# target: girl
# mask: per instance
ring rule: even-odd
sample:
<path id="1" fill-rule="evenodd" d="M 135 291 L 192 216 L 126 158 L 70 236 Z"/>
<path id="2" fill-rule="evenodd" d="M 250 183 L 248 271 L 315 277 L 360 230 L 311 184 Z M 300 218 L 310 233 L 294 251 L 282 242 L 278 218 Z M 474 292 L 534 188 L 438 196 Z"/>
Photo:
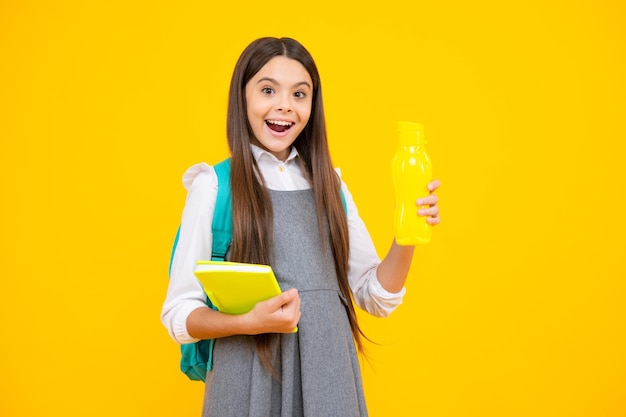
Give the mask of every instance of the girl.
<path id="1" fill-rule="evenodd" d="M 212 241 L 211 227 L 216 198 L 217 178 L 213 167 L 202 163 L 191 167 L 182 178 L 188 194 L 182 218 L 179 242 L 173 260 L 169 288 L 162 312 L 162 321 L 177 343 L 192 343 L 202 339 L 215 339 L 213 369 L 207 374 L 203 416 L 367 416 L 356 349 L 362 350 L 362 337 L 352 302 L 375 316 L 387 316 L 403 301 L 404 287 L 414 248 L 393 244 L 385 258 L 380 260 L 348 190 L 332 166 L 327 143 L 320 79 L 315 63 L 306 49 L 294 39 L 261 38 L 251 43 L 243 52 L 236 65 L 230 87 L 227 123 L 227 134 L 231 157 L 231 178 L 233 238 L 228 257 L 232 261 L 271 265 L 284 292 L 275 298 L 259 303 L 248 314 L 228 315 L 207 308 L 203 290 L 193 273 L 197 261 L 210 258 Z M 429 186 L 430 194 L 416 201 L 416 205 L 429 206 L 415 215 L 425 216 L 430 224 L 439 224 L 436 190 L 440 183 L 434 180 Z"/>

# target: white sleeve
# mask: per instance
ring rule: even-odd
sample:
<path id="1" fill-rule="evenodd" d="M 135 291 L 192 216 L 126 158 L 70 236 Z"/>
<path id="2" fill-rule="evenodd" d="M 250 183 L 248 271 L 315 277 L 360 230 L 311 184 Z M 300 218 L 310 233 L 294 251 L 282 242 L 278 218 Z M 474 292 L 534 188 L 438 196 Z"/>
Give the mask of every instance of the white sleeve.
<path id="1" fill-rule="evenodd" d="M 394 293 L 389 292 L 383 288 L 377 278 L 377 269 L 381 262 L 365 224 L 360 217 L 352 196 L 349 191 L 346 184 L 342 181 L 342 189 L 346 201 L 347 209 L 350 249 L 349 255 L 348 278 L 351 290 L 356 304 L 361 308 L 374 316 L 385 317 L 395 310 L 402 302 L 406 290 L 403 286 L 401 291 Z"/>
<path id="2" fill-rule="evenodd" d="M 199 307 L 205 306 L 206 297 L 203 289 L 193 272 L 198 260 L 211 259 L 212 243 L 212 222 L 217 194 L 217 177 L 213 168 L 206 164 L 202 163 L 193 166 L 186 171 L 183 177 L 183 183 L 188 192 L 183 212 L 178 242 L 174 254 L 171 269 L 168 290 L 161 314 L 161 321 L 175 341 L 181 344 L 197 342 L 198 340 L 189 335 L 186 325 L 187 318 L 191 312 Z"/>

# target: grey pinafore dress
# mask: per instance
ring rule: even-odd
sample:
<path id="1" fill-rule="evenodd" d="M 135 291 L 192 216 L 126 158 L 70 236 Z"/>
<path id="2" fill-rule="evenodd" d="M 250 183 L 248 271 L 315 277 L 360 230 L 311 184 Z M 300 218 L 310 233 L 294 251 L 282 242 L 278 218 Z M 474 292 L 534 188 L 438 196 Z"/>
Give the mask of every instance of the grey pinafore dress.
<path id="1" fill-rule="evenodd" d="M 312 190 L 286 191 L 270 191 L 274 209 L 275 273 L 282 289 L 297 288 L 301 299 L 301 316 L 297 333 L 274 335 L 273 345 L 277 352 L 277 359 L 273 362 L 279 378 L 273 377 L 259 361 L 252 336 L 235 336 L 217 339 L 215 344 L 213 369 L 207 375 L 203 411 L 203 417 L 338 417 L 367 416 L 358 359 L 348 319 L 345 303 L 338 286 L 329 242 L 322 248 L 317 221 L 314 199 Z"/>

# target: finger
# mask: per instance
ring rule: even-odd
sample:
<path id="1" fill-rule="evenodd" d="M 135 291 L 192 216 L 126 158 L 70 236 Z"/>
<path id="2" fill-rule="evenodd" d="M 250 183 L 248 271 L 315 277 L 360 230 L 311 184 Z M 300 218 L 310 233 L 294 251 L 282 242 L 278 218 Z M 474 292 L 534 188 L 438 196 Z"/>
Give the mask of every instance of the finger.
<path id="1" fill-rule="evenodd" d="M 426 218 L 426 222 L 431 225 L 436 225 L 440 223 L 440 217 L 438 216 L 434 217 L 428 217 Z"/>
<path id="2" fill-rule="evenodd" d="M 296 296 L 294 297 L 294 301 L 298 309 L 300 309 L 301 303 L 301 299 L 298 293 L 296 291 Z"/>
<path id="3" fill-rule="evenodd" d="M 284 306 L 295 311 L 300 309 L 301 302 L 301 298 L 296 294 L 296 296 L 286 304 Z"/>
<path id="4" fill-rule="evenodd" d="M 283 317 L 285 321 L 285 328 L 284 332 L 289 333 L 295 332 L 297 328 L 297 324 L 299 323 L 301 317 L 300 302 L 300 298 L 296 297 L 293 301 L 288 304 L 282 306 L 280 312 Z"/>
<path id="5" fill-rule="evenodd" d="M 439 214 L 439 210 L 438 206 L 431 206 L 433 207 L 419 209 L 416 213 L 420 216 L 427 217 L 437 217 Z"/>
<path id="6" fill-rule="evenodd" d="M 431 193 L 438 189 L 441 184 L 440 181 L 441 180 L 435 179 L 429 183 L 427 187 L 428 189 Z"/>
<path id="7" fill-rule="evenodd" d="M 437 204 L 438 202 L 438 196 L 434 195 L 431 195 L 426 197 L 420 198 L 416 200 L 416 205 L 421 206 L 433 206 Z"/>
<path id="8" fill-rule="evenodd" d="M 273 312 L 279 309 L 284 305 L 288 304 L 296 298 L 298 294 L 297 289 L 293 288 L 279 294 L 279 295 L 268 300 L 268 305 Z"/>
<path id="9" fill-rule="evenodd" d="M 280 312 L 282 314 L 284 319 L 291 320 L 296 320 L 296 323 L 299 318 L 300 310 L 301 312 L 300 307 L 295 304 L 297 303 L 290 303 L 282 306 Z"/>
<path id="10" fill-rule="evenodd" d="M 293 328 L 290 331 L 290 333 L 294 333 L 298 331 L 298 327 L 297 326 L 301 318 L 301 312 L 302 311 L 298 310 L 297 315 L 297 317 L 292 324 Z"/>

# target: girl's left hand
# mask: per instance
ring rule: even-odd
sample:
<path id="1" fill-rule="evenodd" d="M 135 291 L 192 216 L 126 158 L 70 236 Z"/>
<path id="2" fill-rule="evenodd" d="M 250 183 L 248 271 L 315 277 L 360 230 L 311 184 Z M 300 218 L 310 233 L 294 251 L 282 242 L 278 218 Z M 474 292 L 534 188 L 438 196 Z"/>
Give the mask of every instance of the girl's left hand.
<path id="1" fill-rule="evenodd" d="M 428 189 L 430 193 L 427 197 L 420 198 L 416 200 L 416 205 L 420 207 L 417 213 L 420 216 L 426 217 L 427 222 L 432 225 L 436 225 L 440 223 L 439 209 L 437 205 L 438 201 L 438 197 L 433 194 L 440 186 L 440 181 L 436 179 L 428 184 Z"/>

